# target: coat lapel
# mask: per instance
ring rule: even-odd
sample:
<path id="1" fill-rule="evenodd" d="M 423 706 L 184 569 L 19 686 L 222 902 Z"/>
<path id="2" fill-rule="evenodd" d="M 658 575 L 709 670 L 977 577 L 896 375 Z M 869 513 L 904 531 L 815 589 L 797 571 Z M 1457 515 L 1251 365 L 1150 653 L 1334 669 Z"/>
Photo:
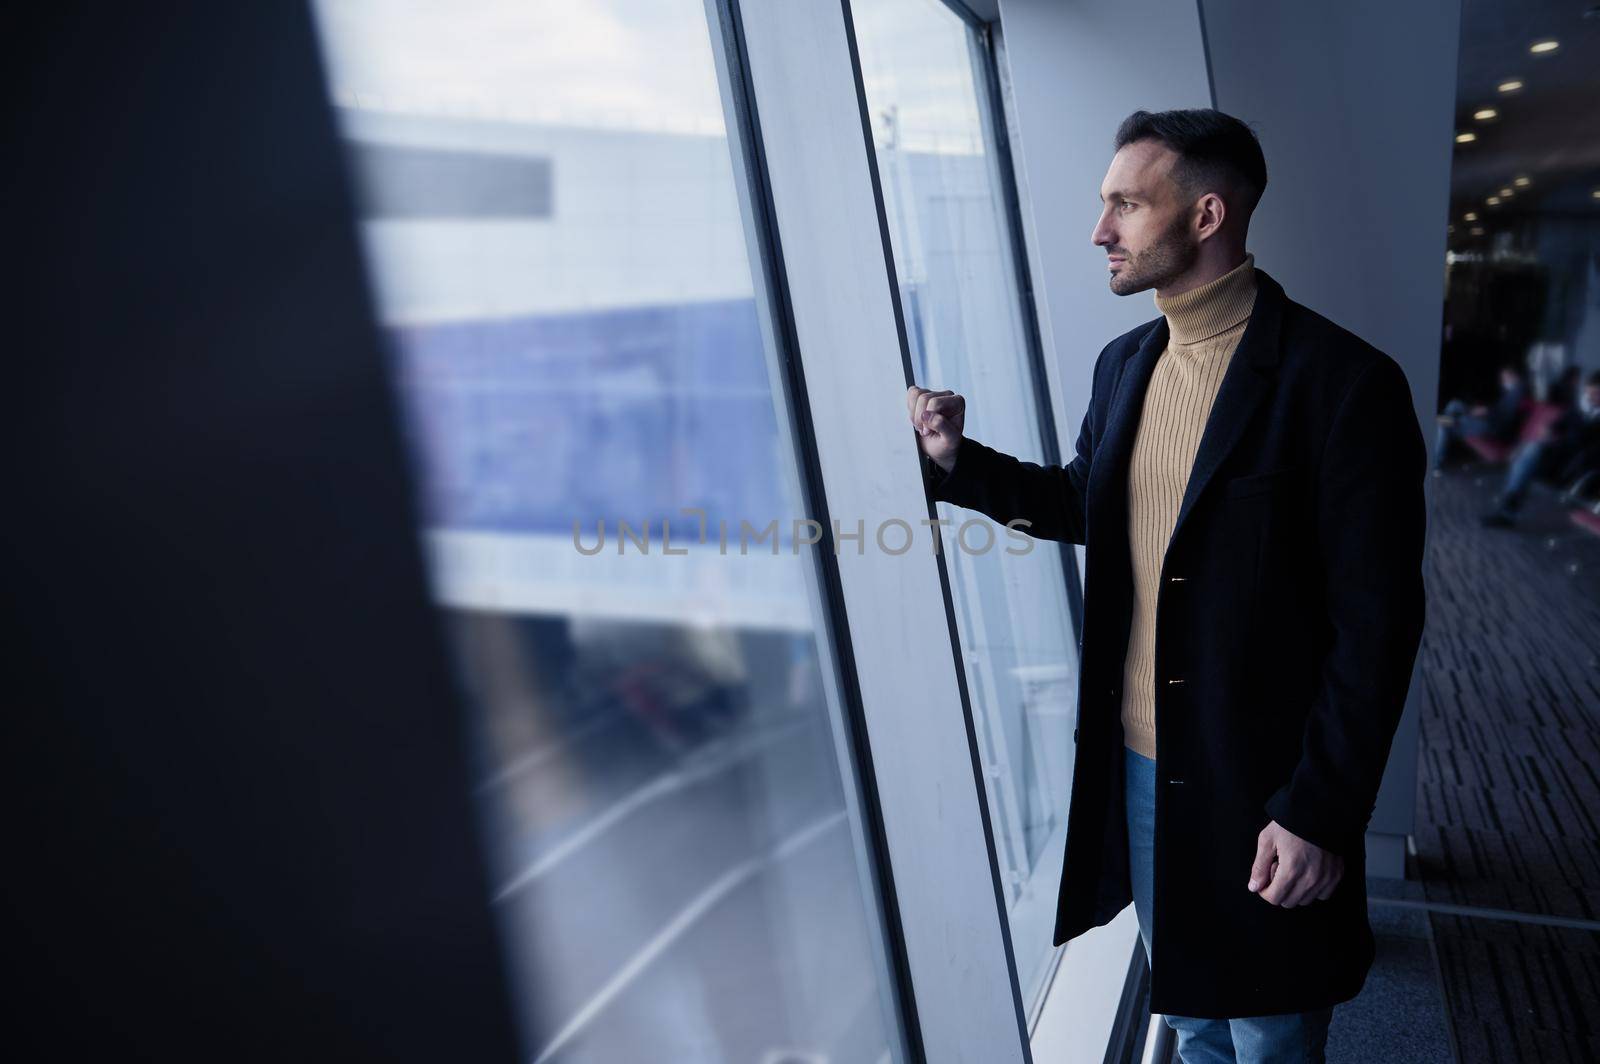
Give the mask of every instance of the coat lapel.
<path id="1" fill-rule="evenodd" d="M 1173 532 L 1174 537 L 1214 473 L 1241 438 L 1256 409 L 1272 391 L 1275 370 L 1280 358 L 1279 342 L 1284 296 L 1281 286 L 1266 273 L 1256 269 L 1257 293 L 1250 320 L 1224 376 L 1204 429 Z M 1125 500 L 1128 466 L 1147 387 L 1168 340 L 1167 322 L 1161 317 L 1129 359 L 1113 392 L 1103 448 L 1097 449 L 1091 473 L 1091 497 L 1117 505 L 1096 507 L 1102 515 L 1122 515 Z"/>
<path id="2" fill-rule="evenodd" d="M 1242 436 L 1258 408 L 1274 390 L 1276 368 L 1280 358 L 1280 329 L 1284 297 L 1282 287 L 1263 271 L 1257 270 L 1257 293 L 1251 316 L 1222 380 L 1202 435 L 1171 537 L 1175 541 L 1196 500 Z"/>
<path id="3" fill-rule="evenodd" d="M 1105 439 L 1096 452 L 1091 471 L 1090 497 L 1110 491 L 1112 495 L 1106 501 L 1124 501 L 1128 462 L 1144 396 L 1155 366 L 1168 342 L 1168 327 L 1164 317 L 1159 319 L 1127 362 L 1117 381 L 1106 422 Z M 1110 511 L 1096 507 L 1101 512 L 1121 513 L 1119 505 Z"/>

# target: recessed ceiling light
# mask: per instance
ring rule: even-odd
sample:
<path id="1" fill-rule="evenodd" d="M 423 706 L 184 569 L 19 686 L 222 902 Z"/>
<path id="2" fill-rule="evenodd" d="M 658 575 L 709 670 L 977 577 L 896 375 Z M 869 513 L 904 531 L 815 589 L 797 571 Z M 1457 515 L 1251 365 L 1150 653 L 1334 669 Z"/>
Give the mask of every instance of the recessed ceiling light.
<path id="1" fill-rule="evenodd" d="M 1455 138 L 1456 143 L 1464 144 L 1473 142 L 1477 139 L 1475 133 L 1469 132 L 1458 133 Z"/>
<path id="2" fill-rule="evenodd" d="M 1524 86 L 1524 82 L 1519 79 L 1509 79 L 1498 84 L 1498 91 L 1503 94 L 1507 94 L 1514 93 L 1521 90 Z"/>
<path id="3" fill-rule="evenodd" d="M 1559 49 L 1559 41 L 1555 39 L 1544 39 L 1532 43 L 1529 48 L 1530 53 L 1536 55 L 1547 55 L 1553 53 Z"/>
<path id="4" fill-rule="evenodd" d="M 1600 199 L 1600 188 L 1597 188 L 1592 191 L 1592 197 L 1596 199 Z"/>
<path id="5" fill-rule="evenodd" d="M 1499 205 L 1501 201 L 1498 196 L 1490 195 L 1492 196 L 1487 197 L 1485 201 L 1488 206 L 1495 206 Z"/>
<path id="6" fill-rule="evenodd" d="M 1483 108 L 1474 112 L 1473 118 L 1478 121 L 1489 121 L 1495 119 L 1498 115 L 1497 109 L 1493 108 Z"/>
<path id="7" fill-rule="evenodd" d="M 1526 176 L 1518 176 L 1513 180 L 1513 185 L 1518 188 L 1528 188 L 1532 181 Z"/>
<path id="8" fill-rule="evenodd" d="M 1509 187 L 1506 187 L 1499 190 L 1499 196 L 1502 198 L 1510 198 L 1514 197 L 1514 193 L 1513 189 Z"/>
<path id="9" fill-rule="evenodd" d="M 1469 222 L 1473 222 L 1477 221 L 1479 216 L 1476 212 L 1466 212 L 1463 216 L 1463 221 Z"/>
<path id="10" fill-rule="evenodd" d="M 1484 235 L 1484 228 L 1475 226 L 1470 231 L 1471 235 L 1478 236 Z"/>

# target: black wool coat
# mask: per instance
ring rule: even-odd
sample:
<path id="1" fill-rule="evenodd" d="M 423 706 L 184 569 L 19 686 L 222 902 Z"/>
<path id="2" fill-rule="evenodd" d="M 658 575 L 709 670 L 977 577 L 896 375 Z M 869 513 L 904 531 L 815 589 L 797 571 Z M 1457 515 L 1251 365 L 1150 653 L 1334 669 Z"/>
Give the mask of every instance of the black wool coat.
<path id="1" fill-rule="evenodd" d="M 1391 357 L 1286 296 L 1280 284 L 1258 269 L 1257 302 L 1210 412 L 1161 569 L 1156 624 L 1157 789 L 1154 861 L 1152 1011 L 1216 1019 L 1304 1011 L 1345 1001 L 1359 992 L 1375 955 L 1366 902 L 1364 836 L 1404 703 L 1423 628 L 1426 448 L 1404 372 Z M 966 437 L 948 474 L 923 458 L 932 496 L 1004 521 L 1023 517 L 1033 537 L 1086 544 L 1079 703 L 1065 855 L 1054 935 L 1057 945 L 1112 919 L 1131 902 L 1125 822 L 1120 685 L 1133 605 L 1126 504 L 1128 464 L 1148 382 L 1169 337 L 1164 316 L 1113 339 L 1096 360 L 1090 403 L 1070 465 L 1027 463 Z M 1272 821 L 1344 859 L 1344 875 L 1330 898 L 1291 908 L 1278 907 L 1246 889 L 1260 831 Z"/>

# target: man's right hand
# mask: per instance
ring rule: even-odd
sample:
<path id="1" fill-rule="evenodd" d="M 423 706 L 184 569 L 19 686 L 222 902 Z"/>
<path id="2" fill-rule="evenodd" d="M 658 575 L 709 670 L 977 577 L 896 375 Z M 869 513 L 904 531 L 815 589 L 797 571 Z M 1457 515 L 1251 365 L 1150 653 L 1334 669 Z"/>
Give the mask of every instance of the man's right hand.
<path id="1" fill-rule="evenodd" d="M 913 385 L 908 389 L 906 398 L 911 421 L 918 434 L 920 450 L 947 473 L 953 468 L 963 433 L 965 405 L 965 399 L 949 390 L 933 391 Z"/>

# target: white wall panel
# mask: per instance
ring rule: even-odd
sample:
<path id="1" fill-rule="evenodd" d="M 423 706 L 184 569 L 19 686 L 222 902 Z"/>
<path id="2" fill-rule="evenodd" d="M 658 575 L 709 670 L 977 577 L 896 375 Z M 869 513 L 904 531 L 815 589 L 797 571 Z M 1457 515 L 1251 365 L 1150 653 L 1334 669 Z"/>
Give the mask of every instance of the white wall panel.
<path id="1" fill-rule="evenodd" d="M 1251 243 L 1258 264 L 1281 282 L 1290 296 L 1356 333 L 1397 359 L 1408 375 L 1420 422 L 1431 431 L 1436 405 L 1459 24 L 1459 0 L 1431 0 L 1402 4 L 1371 0 L 1354 0 L 1336 5 L 1264 4 L 1243 0 L 1203 0 L 1203 10 L 1218 108 L 1252 123 L 1264 145 L 1270 183 L 1252 224 Z M 1373 873 L 1400 875 L 1403 838 L 1414 824 L 1419 686 L 1415 676 L 1367 840 Z"/>

